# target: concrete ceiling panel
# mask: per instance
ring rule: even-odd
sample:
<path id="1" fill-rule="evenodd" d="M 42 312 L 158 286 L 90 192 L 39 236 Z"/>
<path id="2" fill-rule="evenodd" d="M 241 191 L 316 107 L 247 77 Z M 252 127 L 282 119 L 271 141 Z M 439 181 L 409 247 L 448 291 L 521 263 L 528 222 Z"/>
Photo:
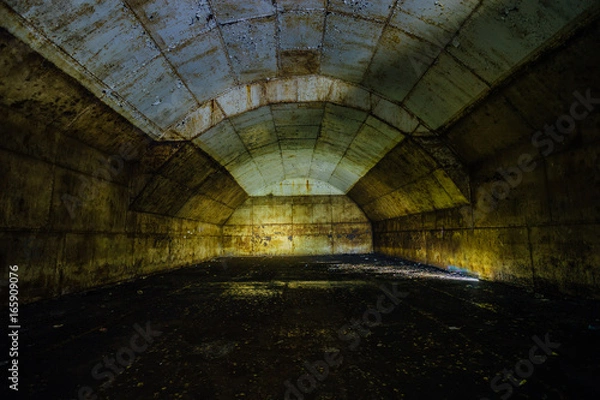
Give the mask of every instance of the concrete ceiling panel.
<path id="1" fill-rule="evenodd" d="M 329 180 L 330 183 L 344 192 L 347 192 L 360 177 L 360 174 L 339 168 L 339 163 L 337 168 L 334 172 Z M 356 166 L 352 163 L 346 162 L 343 166 Z"/>
<path id="2" fill-rule="evenodd" d="M 245 19 L 253 18 L 262 16 L 273 15 L 275 12 L 274 2 L 270 0 L 247 0 L 241 2 L 237 0 L 210 0 L 219 22 L 224 24 Z"/>
<path id="3" fill-rule="evenodd" d="M 281 148 L 279 142 L 274 142 L 274 143 L 258 148 L 253 149 L 250 153 L 254 158 L 265 156 L 281 158 L 281 154 L 280 152 Z"/>
<path id="4" fill-rule="evenodd" d="M 238 134 L 243 142 L 250 152 L 261 147 L 277 143 L 278 139 L 275 129 L 271 121 L 264 121 L 255 125 L 242 129 L 238 130 Z"/>
<path id="5" fill-rule="evenodd" d="M 174 73 L 164 58 L 156 58 L 122 84 L 115 89 L 141 112 L 164 129 L 183 119 L 187 114 L 197 103 L 193 97 Z"/>
<path id="6" fill-rule="evenodd" d="M 327 18 L 325 39 L 323 45 L 323 54 L 321 64 L 321 73 L 351 82 L 360 82 L 373 55 L 378 40 L 383 29 L 384 24 L 332 13 Z"/>
<path id="7" fill-rule="evenodd" d="M 226 166 L 237 158 L 242 154 L 247 153 L 245 145 L 238 136 L 230 122 L 227 120 L 215 126 L 193 140 L 199 147 L 220 163 Z"/>
<path id="8" fill-rule="evenodd" d="M 170 159 L 160 170 L 160 174 L 191 189 L 197 189 L 210 175 L 216 171 L 217 167 L 214 163 L 194 146 L 190 144 L 184 146 L 174 155 Z"/>
<path id="9" fill-rule="evenodd" d="M 360 161 L 356 161 L 352 160 L 347 157 L 343 157 L 338 164 L 335 171 L 334 170 L 333 176 L 342 179 L 350 185 L 354 184 L 362 175 L 365 170 L 365 168 Z"/>
<path id="10" fill-rule="evenodd" d="M 370 92 L 358 86 L 350 84 L 341 80 L 335 79 L 332 84 L 329 95 L 329 99 L 331 102 L 346 106 L 352 107 L 366 111 L 369 111 L 372 107 L 371 103 L 372 101 Z"/>
<path id="11" fill-rule="evenodd" d="M 286 11 L 293 10 L 324 10 L 327 4 L 327 0 L 304 0 L 300 2 L 297 0 L 277 0 L 277 7 L 282 10 Z"/>
<path id="12" fill-rule="evenodd" d="M 398 105 L 386 100 L 382 99 L 377 102 L 378 103 L 374 106 L 372 114 L 404 133 L 412 133 L 417 127 L 419 123 L 417 118 Z"/>
<path id="13" fill-rule="evenodd" d="M 180 46 L 174 50 L 167 53 L 166 56 L 176 69 L 183 80 L 187 83 L 190 90 L 200 102 L 208 101 L 221 93 L 224 87 L 230 87 L 235 85 L 235 79 L 229 67 L 226 54 L 221 44 L 220 33 L 216 30 L 211 30 Z"/>
<path id="14" fill-rule="evenodd" d="M 278 139 L 272 117 L 270 108 L 267 106 L 237 116 L 230 119 L 239 136 L 249 150 L 259 148 L 271 144 L 276 143 Z"/>
<path id="15" fill-rule="evenodd" d="M 409 14 L 399 5 L 396 9 L 390 21 L 390 26 L 400 29 L 413 37 L 417 37 L 423 40 L 436 45 L 443 49 L 455 34 L 455 31 L 451 30 L 447 27 L 441 24 L 426 21 L 417 15 Z"/>
<path id="16" fill-rule="evenodd" d="M 297 179 L 286 179 L 279 183 L 265 187 L 260 191 L 260 196 L 303 196 L 310 195 L 314 196 L 319 195 L 343 195 L 344 193 L 330 184 L 319 180 L 313 179 L 295 178 Z"/>
<path id="17" fill-rule="evenodd" d="M 365 125 L 374 129 L 378 134 L 383 135 L 382 139 L 392 143 L 392 147 L 401 141 L 405 136 L 399 130 L 380 120 L 370 115 L 365 121 Z"/>
<path id="18" fill-rule="evenodd" d="M 481 2 L 481 0 L 452 0 L 442 1 L 405 0 L 398 3 L 397 10 L 417 17 L 434 25 L 442 27 L 449 31 L 455 31 L 461 26 L 463 22 Z M 396 23 L 396 14 L 393 18 Z"/>
<path id="19" fill-rule="evenodd" d="M 58 45 L 79 63 L 83 65 L 99 79 L 105 80 L 107 84 L 113 86 L 124 78 L 129 73 L 136 70 L 151 59 L 159 55 L 159 52 L 134 16 L 121 6 L 118 0 L 109 0 L 104 4 L 98 4 L 94 1 L 78 1 L 62 0 L 50 2 L 26 1 L 6 1 L 10 6 L 24 17 L 30 20 L 33 25 Z M 129 40 L 123 41 L 124 35 Z"/>
<path id="20" fill-rule="evenodd" d="M 236 129 L 243 129 L 251 127 L 257 124 L 263 123 L 265 121 L 270 121 L 272 124 L 272 119 L 271 110 L 269 106 L 266 106 L 241 114 L 229 119 Z"/>
<path id="21" fill-rule="evenodd" d="M 270 106 L 273 114 L 273 118 L 274 122 L 277 127 L 288 126 L 303 126 L 320 125 L 323 118 L 324 110 L 324 103 L 293 103 L 291 104 L 275 104 Z"/>
<path id="22" fill-rule="evenodd" d="M 260 156 L 255 156 L 254 160 L 257 165 L 266 185 L 274 184 L 275 183 L 280 182 L 285 179 L 284 167 L 283 166 L 283 162 L 280 152 L 275 154 L 268 154 Z"/>
<path id="23" fill-rule="evenodd" d="M 277 134 L 280 140 L 285 139 L 316 139 L 319 135 L 320 129 L 320 125 L 301 125 L 299 126 L 276 126 Z"/>
<path id="24" fill-rule="evenodd" d="M 271 17 L 251 21 L 245 20 L 227 25 L 221 27 L 222 34 L 229 53 L 231 64 L 240 81 L 244 83 L 249 83 L 254 81 L 271 77 L 277 75 L 276 42 L 276 27 L 275 18 Z M 238 4 L 245 4 L 243 3 L 234 2 Z"/>
<path id="25" fill-rule="evenodd" d="M 376 19 L 384 21 L 387 19 L 392 10 L 395 0 L 329 0 L 329 8 L 335 11 L 354 15 L 366 18 Z"/>
<path id="26" fill-rule="evenodd" d="M 447 193 L 451 202 L 455 204 L 461 203 L 466 205 L 469 201 L 469 196 L 468 191 L 462 190 L 455 182 L 457 180 L 450 176 L 446 170 L 442 169 L 438 169 L 434 171 L 433 176 L 437 181 L 446 194 Z"/>
<path id="27" fill-rule="evenodd" d="M 226 92 L 217 98 L 217 102 L 225 114 L 230 117 L 258 108 L 267 104 L 265 90 L 264 86 L 259 84 L 252 84 L 238 86 Z"/>
<path id="28" fill-rule="evenodd" d="M 306 150 L 308 149 L 313 150 L 317 141 L 313 139 L 282 139 L 279 143 L 282 150 L 302 150 L 302 149 Z"/>
<path id="29" fill-rule="evenodd" d="M 328 101 L 333 83 L 332 79 L 322 76 L 310 75 L 312 76 L 297 77 L 298 97 L 298 102 L 310 102 L 315 101 L 317 102 Z"/>
<path id="30" fill-rule="evenodd" d="M 313 155 L 312 163 L 310 168 L 309 175 L 315 178 L 326 182 L 329 180 L 341 158 L 341 156 L 336 159 L 330 159 L 325 156 L 321 155 L 316 151 Z"/>
<path id="31" fill-rule="evenodd" d="M 241 163 L 232 163 L 226 167 L 231 174 L 247 193 L 251 193 L 265 186 L 266 184 L 261 174 L 259 169 L 250 157 L 249 161 Z"/>
<path id="32" fill-rule="evenodd" d="M 189 140 L 194 138 L 220 123 L 225 117 L 221 109 L 214 100 L 212 100 L 203 104 L 197 109 L 191 112 L 181 121 L 173 127 L 173 131 L 183 138 Z"/>
<path id="33" fill-rule="evenodd" d="M 542 45 L 563 28 L 573 22 L 583 14 L 595 8 L 597 13 L 599 3 L 595 0 L 585 0 L 574 2 L 566 0 L 555 1 L 537 0 L 516 3 L 510 0 L 493 0 L 487 2 L 485 7 L 479 8 L 473 16 L 461 29 L 457 39 L 461 46 L 449 48 L 450 53 L 471 69 L 476 71 L 489 84 L 493 84 L 499 79 L 504 77 Z"/>
<path id="34" fill-rule="evenodd" d="M 341 106 L 334 104 L 327 104 L 325 108 L 325 119 L 334 119 L 341 120 L 342 127 L 345 120 L 353 122 L 363 123 L 368 115 L 369 114 L 360 110 L 345 106 Z"/>
<path id="35" fill-rule="evenodd" d="M 192 39 L 216 27 L 216 21 L 209 4 L 208 0 L 179 0 L 174 4 L 169 0 L 127 0 L 127 2 L 133 9 L 138 17 L 149 30 L 153 33 L 153 37 L 161 48 L 166 49 L 174 49 L 179 45 Z"/>
<path id="36" fill-rule="evenodd" d="M 298 89 L 297 80 L 293 78 L 283 79 L 270 80 L 265 84 L 267 101 L 269 103 L 296 102 L 298 97 Z"/>
<path id="37" fill-rule="evenodd" d="M 279 68 L 279 76 L 285 77 L 288 76 L 297 76 L 313 74 L 317 73 L 319 70 L 320 50 L 282 50 L 278 52 Z"/>
<path id="38" fill-rule="evenodd" d="M 445 124 L 463 110 L 466 106 L 482 96 L 490 88 L 469 70 L 456 61 L 453 57 L 442 53 L 438 59 L 438 63 L 428 70 L 405 101 L 405 105 L 414 115 L 419 115 L 424 122 L 428 124 L 430 128 L 436 129 Z"/>
<path id="39" fill-rule="evenodd" d="M 496 152 L 525 139 L 530 140 L 533 129 L 510 104 L 503 96 L 495 95 L 456 124 L 448 134 L 448 138 L 453 144 L 465 162 L 469 165 L 491 156 Z"/>
<path id="40" fill-rule="evenodd" d="M 441 52 L 442 47 L 408 35 L 400 30 L 389 26 L 384 32 L 379 45 L 364 80 L 364 84 L 383 94 L 392 100 L 401 102 Z"/>
<path id="41" fill-rule="evenodd" d="M 280 49 L 285 50 L 310 49 L 318 49 L 321 45 L 324 27 L 325 15 L 324 11 L 309 12 L 303 11 L 292 11 L 279 14 L 280 36 Z"/>

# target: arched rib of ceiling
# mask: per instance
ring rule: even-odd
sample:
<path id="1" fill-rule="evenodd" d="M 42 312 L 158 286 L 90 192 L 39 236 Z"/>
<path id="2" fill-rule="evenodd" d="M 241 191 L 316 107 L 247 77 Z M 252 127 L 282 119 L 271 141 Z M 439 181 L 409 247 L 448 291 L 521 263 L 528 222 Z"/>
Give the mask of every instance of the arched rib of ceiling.
<path id="1" fill-rule="evenodd" d="M 404 139 L 406 134 L 361 110 L 322 102 L 312 103 L 283 103 L 264 106 L 221 122 L 194 140 L 201 148 L 225 166 L 247 192 L 252 196 L 279 194 L 268 191 L 286 180 L 306 180 L 325 183 L 338 192 L 345 193 L 395 146 Z M 296 185 L 295 195 L 315 194 L 311 185 Z"/>
<path id="2" fill-rule="evenodd" d="M 196 124 L 191 120 L 181 126 L 181 132 L 229 170 L 244 189 L 252 196 L 269 195 L 293 195 L 345 193 L 390 151 L 417 130 L 418 122 L 406 112 L 391 103 L 379 103 L 375 108 L 379 116 L 393 122 L 395 127 L 372 114 L 369 110 L 370 106 L 354 101 L 360 108 L 350 107 L 323 101 L 306 101 L 308 102 L 276 103 L 259 107 L 222 120 L 205 131 L 204 121 L 216 121 L 215 116 L 203 118 Z M 416 134 L 420 138 L 436 136 L 422 129 Z M 249 103 L 248 98 L 237 97 L 246 108 Z M 455 156 L 450 165 L 455 166 L 461 165 Z M 433 153 L 434 160 L 439 156 L 440 148 Z M 468 178 L 465 174 L 457 178 L 467 182 Z M 446 149 L 446 156 L 454 154 Z M 310 96 L 307 100 L 320 100 Z M 245 89 L 242 93 L 253 93 Z M 295 184 L 289 184 L 291 180 L 296 180 Z M 368 95 L 362 99 L 372 99 Z"/>

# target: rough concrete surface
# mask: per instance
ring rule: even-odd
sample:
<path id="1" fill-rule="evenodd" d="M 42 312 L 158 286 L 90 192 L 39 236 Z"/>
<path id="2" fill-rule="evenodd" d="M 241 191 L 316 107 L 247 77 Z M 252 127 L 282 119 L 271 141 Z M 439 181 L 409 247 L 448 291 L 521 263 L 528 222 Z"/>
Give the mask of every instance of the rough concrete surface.
<path id="1" fill-rule="evenodd" d="M 30 305 L 23 309 L 23 357 L 24 361 L 22 394 L 29 399 L 75 399 L 80 389 L 101 399 L 261 399 L 472 399 L 509 397 L 513 399 L 598 399 L 599 347 L 597 324 L 600 310 L 598 302 L 538 296 L 511 287 L 392 258 L 371 255 L 281 258 L 277 257 L 219 258 L 193 267 L 120 285 Z M 502 377 L 502 371 L 512 371 L 512 376 Z"/>

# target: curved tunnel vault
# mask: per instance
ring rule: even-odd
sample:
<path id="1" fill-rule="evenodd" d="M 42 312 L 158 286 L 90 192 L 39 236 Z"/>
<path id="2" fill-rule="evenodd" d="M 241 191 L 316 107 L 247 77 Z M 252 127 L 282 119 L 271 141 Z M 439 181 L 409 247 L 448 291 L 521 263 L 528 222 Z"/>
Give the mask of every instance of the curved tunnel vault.
<path id="1" fill-rule="evenodd" d="M 597 57 L 594 52 L 600 9 L 596 1 L 531 1 L 515 10 L 502 0 L 430 2 L 411 0 L 370 2 L 214 1 L 47 1 L 0 1 L 2 96 L 2 169 L 7 181 L 1 235 L 6 264 L 36 260 L 40 267 L 28 272 L 33 300 L 194 263 L 223 254 L 255 254 L 253 245 L 276 232 L 282 246 L 292 246 L 295 225 L 311 238 L 298 239 L 298 249 L 327 253 L 377 251 L 435 265 L 464 267 L 486 278 L 589 295 L 598 287 L 597 228 L 596 186 L 584 186 L 579 175 L 598 177 L 597 118 L 593 108 L 567 138 L 541 137 L 532 146 L 532 135 L 566 111 L 579 98 L 598 94 Z M 244 213 L 272 202 L 283 209 L 281 219 L 266 217 L 264 225 Z M 546 254 L 547 243 L 560 243 L 566 253 L 559 257 Z"/>

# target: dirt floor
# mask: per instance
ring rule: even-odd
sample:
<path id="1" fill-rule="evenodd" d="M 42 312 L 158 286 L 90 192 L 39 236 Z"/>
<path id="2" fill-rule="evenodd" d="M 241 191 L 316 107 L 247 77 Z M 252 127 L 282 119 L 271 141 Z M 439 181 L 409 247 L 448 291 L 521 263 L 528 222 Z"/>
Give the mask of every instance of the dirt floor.
<path id="1" fill-rule="evenodd" d="M 596 302 L 560 298 L 547 298 L 521 290 L 383 256 L 365 255 L 291 258 L 272 257 L 218 260 L 132 282 L 22 307 L 20 351 L 21 374 L 19 399 L 224 399 L 516 399 L 600 399 L 600 308 Z"/>

